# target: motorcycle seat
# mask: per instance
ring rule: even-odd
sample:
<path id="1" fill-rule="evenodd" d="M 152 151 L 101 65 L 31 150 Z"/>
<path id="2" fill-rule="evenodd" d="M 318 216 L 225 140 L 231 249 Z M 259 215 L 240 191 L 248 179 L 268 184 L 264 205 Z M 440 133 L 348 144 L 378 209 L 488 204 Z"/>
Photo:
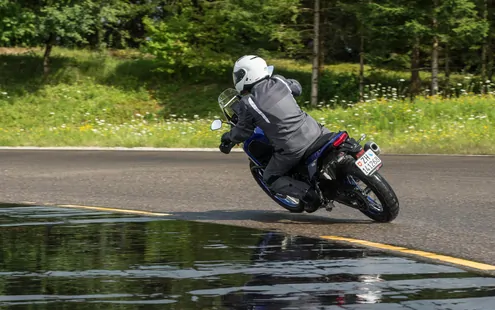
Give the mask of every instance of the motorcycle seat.
<path id="1" fill-rule="evenodd" d="M 307 160 L 307 159 L 326 145 L 334 136 L 338 134 L 339 133 L 327 133 L 322 135 L 317 139 L 317 140 L 310 145 L 306 151 L 303 156 L 303 161 Z"/>

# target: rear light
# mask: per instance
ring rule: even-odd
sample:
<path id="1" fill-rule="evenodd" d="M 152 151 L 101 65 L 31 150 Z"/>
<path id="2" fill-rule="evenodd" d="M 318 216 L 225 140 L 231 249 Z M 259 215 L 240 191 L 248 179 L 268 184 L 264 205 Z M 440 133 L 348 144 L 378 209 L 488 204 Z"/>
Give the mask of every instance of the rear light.
<path id="1" fill-rule="evenodd" d="M 348 138 L 348 134 L 347 133 L 343 133 L 339 138 L 334 141 L 333 145 L 334 147 L 338 147 L 340 145 Z"/>
<path id="2" fill-rule="evenodd" d="M 363 150 L 362 148 L 361 151 L 359 151 L 356 155 L 356 159 L 359 159 L 365 152 L 364 148 Z"/>

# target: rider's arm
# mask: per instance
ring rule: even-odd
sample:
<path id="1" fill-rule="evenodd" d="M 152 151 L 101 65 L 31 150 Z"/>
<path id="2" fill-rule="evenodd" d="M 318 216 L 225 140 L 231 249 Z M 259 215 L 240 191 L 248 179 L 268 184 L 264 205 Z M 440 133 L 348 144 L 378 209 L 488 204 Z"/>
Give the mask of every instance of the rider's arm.
<path id="1" fill-rule="evenodd" d="M 274 78 L 279 79 L 288 86 L 291 91 L 293 96 L 296 96 L 294 97 L 301 95 L 302 91 L 302 88 L 300 84 L 297 80 L 293 79 L 287 79 L 284 77 L 280 75 L 275 75 Z"/>
<path id="2" fill-rule="evenodd" d="M 235 104 L 232 108 L 237 115 L 238 119 L 236 126 L 232 128 L 229 134 L 229 139 L 234 143 L 239 143 L 244 141 L 250 137 L 253 133 L 254 129 L 255 129 L 254 120 L 252 116 L 247 108 L 246 104 L 242 101 L 238 102 L 240 103 Z"/>

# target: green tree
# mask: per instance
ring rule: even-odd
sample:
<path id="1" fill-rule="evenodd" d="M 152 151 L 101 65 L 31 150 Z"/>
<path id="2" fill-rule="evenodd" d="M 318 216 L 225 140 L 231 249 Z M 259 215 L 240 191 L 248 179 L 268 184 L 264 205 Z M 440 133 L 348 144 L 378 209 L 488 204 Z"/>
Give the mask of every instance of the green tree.
<path id="1" fill-rule="evenodd" d="M 54 45 L 73 46 L 80 46 L 88 43 L 88 38 L 95 34 L 94 47 L 103 47 L 104 28 L 113 28 L 122 33 L 126 32 L 117 26 L 124 20 L 131 10 L 126 0 L 109 0 L 105 1 L 89 0 L 64 0 L 60 1 L 48 0 L 36 2 L 21 0 L 12 2 L 4 0 L 0 0 L 0 43 L 5 46 L 36 46 L 43 45 L 45 49 L 43 60 L 45 76 L 50 71 L 49 60 Z"/>
<path id="2" fill-rule="evenodd" d="M 36 35 L 35 14 L 30 10 L 24 8 L 22 3 L 16 1 L 0 0 L 0 46 L 25 46 L 30 44 Z"/>
<path id="3" fill-rule="evenodd" d="M 87 35 L 93 32 L 94 19 L 92 7 L 95 4 L 91 1 L 85 0 L 72 0 L 58 1 L 46 0 L 41 3 L 36 12 L 38 37 L 39 42 L 45 45 L 45 51 L 43 61 L 45 76 L 49 71 L 49 59 L 53 46 L 64 43 L 67 44 L 73 43 L 86 42 Z"/>
<path id="4" fill-rule="evenodd" d="M 407 55 L 410 63 L 411 79 L 411 84 L 410 91 L 412 95 L 416 94 L 419 90 L 420 84 L 419 69 L 420 71 L 420 51 L 421 43 L 429 34 L 431 28 L 428 9 L 431 5 L 431 1 L 421 0 L 387 0 L 383 1 L 370 2 L 367 8 L 368 24 L 373 34 L 372 39 L 375 57 L 378 59 L 383 60 L 392 55 L 403 54 Z"/>
<path id="5" fill-rule="evenodd" d="M 130 38 L 129 31 L 123 26 L 127 21 L 133 17 L 136 5 L 130 5 L 127 1 L 119 0 L 108 0 L 106 1 L 94 1 L 90 5 L 92 9 L 92 15 L 94 19 L 94 23 L 90 26 L 93 28 L 85 33 L 90 35 L 89 36 L 88 40 L 92 48 L 99 50 L 112 46 L 126 47 L 127 45 L 126 40 Z M 120 39 L 118 43 L 104 37 L 108 34 L 107 33 L 112 35 L 108 37 L 119 37 Z"/>
<path id="6" fill-rule="evenodd" d="M 291 0 L 282 2 L 275 0 L 250 0 L 238 1 L 230 0 L 218 1 L 187 0 L 176 2 L 163 6 L 164 13 L 162 18 L 145 17 L 144 22 L 150 39 L 146 44 L 146 50 L 160 57 L 166 65 L 168 71 L 174 71 L 178 63 L 192 67 L 206 64 L 211 55 L 226 55 L 222 59 L 234 58 L 246 53 L 261 53 L 265 50 L 281 52 L 288 56 L 298 48 L 299 36 L 298 32 L 292 27 L 296 22 L 299 0 Z"/>
<path id="7" fill-rule="evenodd" d="M 443 47 L 444 51 L 445 65 L 445 72 L 447 79 L 447 86 L 450 73 L 449 65 L 450 61 L 450 51 L 462 49 L 466 47 L 473 50 L 480 50 L 488 31 L 488 24 L 487 20 L 480 17 L 474 2 L 470 0 L 434 0 L 435 5 L 433 15 L 434 26 L 432 29 L 433 44 L 432 49 L 432 94 L 436 94 L 438 87 L 437 77 L 439 60 L 439 48 Z M 483 66 L 483 58 L 480 65 Z"/>
<path id="8" fill-rule="evenodd" d="M 360 0 L 358 1 L 340 0 L 337 5 L 345 12 L 352 16 L 354 27 L 348 27 L 348 36 L 360 42 L 354 45 L 360 46 L 355 49 L 359 51 L 359 61 L 360 65 L 359 76 L 359 97 L 361 101 L 364 101 L 364 68 L 366 51 L 365 46 L 375 41 L 373 29 L 373 20 L 369 18 L 370 6 L 373 0 Z M 376 39 L 379 39 L 378 35 Z"/>

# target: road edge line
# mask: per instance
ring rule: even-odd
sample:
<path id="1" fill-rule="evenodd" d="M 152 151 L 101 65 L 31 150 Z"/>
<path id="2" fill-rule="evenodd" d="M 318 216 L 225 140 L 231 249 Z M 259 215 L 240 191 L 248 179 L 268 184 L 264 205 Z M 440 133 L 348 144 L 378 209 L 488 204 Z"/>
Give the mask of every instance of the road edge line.
<path id="1" fill-rule="evenodd" d="M 156 152 L 220 152 L 218 148 L 165 148 L 143 147 L 134 147 L 130 148 L 124 147 L 47 147 L 25 146 L 12 147 L 0 146 L 0 150 L 12 150 L 41 151 L 113 151 Z M 388 153 L 384 153 L 381 155 L 392 156 L 422 156 L 467 157 L 495 157 L 495 154 L 483 154 L 479 155 L 475 154 L 425 154 L 421 153 L 417 154 Z M 239 148 L 235 148 L 231 150 L 231 152 L 240 153 L 244 151 Z"/>
<path id="2" fill-rule="evenodd" d="M 363 240 L 338 236 L 320 236 L 320 238 L 333 241 L 346 242 L 379 249 L 384 250 L 395 252 L 433 260 L 451 264 L 470 268 L 485 271 L 495 271 L 495 265 L 491 265 L 445 255 L 419 250 L 408 249 L 408 248 L 398 246 L 394 246 L 380 243 Z"/>
<path id="3" fill-rule="evenodd" d="M 158 217 L 165 216 L 171 216 L 171 214 L 165 213 L 161 213 L 146 211 L 135 210 L 125 209 L 120 209 L 104 207 L 88 206 L 80 205 L 64 204 L 60 204 L 52 205 L 54 204 L 49 204 L 49 206 L 54 206 L 64 208 L 68 208 L 85 209 L 101 211 L 115 212 L 122 213 L 134 214 L 143 215 L 154 216 Z"/>
<path id="4" fill-rule="evenodd" d="M 130 148 L 124 147 L 46 147 L 26 146 L 12 147 L 0 146 L 0 150 L 10 150 L 43 151 L 133 151 L 150 152 L 154 151 L 159 152 L 220 152 L 218 148 L 165 148 L 143 147 L 134 147 Z M 243 152 L 243 150 L 234 148 L 230 152 Z"/>

